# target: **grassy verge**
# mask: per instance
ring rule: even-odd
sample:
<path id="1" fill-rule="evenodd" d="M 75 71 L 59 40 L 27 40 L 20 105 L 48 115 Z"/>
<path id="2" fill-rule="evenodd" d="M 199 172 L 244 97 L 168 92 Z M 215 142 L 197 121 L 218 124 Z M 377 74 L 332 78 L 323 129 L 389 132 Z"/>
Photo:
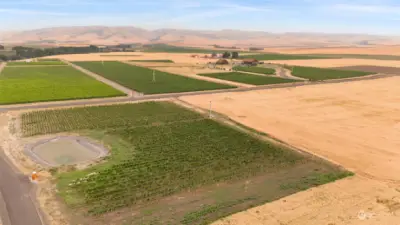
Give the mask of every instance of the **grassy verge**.
<path id="1" fill-rule="evenodd" d="M 370 72 L 356 71 L 350 71 L 333 69 L 323 68 L 310 67 L 290 66 L 285 66 L 286 68 L 291 70 L 293 76 L 299 77 L 311 80 L 312 81 L 316 81 L 334 79 L 338 79 L 356 77 L 364 76 L 373 74 L 375 74 Z"/>
<path id="2" fill-rule="evenodd" d="M 80 133 L 98 140 L 110 148 L 111 154 L 101 163 L 81 171 L 59 172 L 57 178 L 58 193 L 74 215 L 84 215 L 80 224 L 88 224 L 101 221 L 106 224 L 203 224 L 242 210 L 295 193 L 300 190 L 329 182 L 348 175 L 343 170 L 323 161 L 315 160 L 280 146 L 260 140 L 249 135 L 168 102 L 148 102 L 144 103 L 31 112 L 22 116 L 22 129 L 25 136 L 65 132 Z M 119 213 L 117 218 L 113 212 Z"/>
<path id="3" fill-rule="evenodd" d="M 68 66 L 62 67 L 6 67 L 0 75 L 0 104 L 11 104 L 37 102 L 61 100 L 81 99 L 90 98 L 123 96 L 125 94 L 106 85 Z"/>
<path id="4" fill-rule="evenodd" d="M 197 91 L 233 88 L 232 86 L 225 85 L 191 78 L 187 77 L 142 67 L 127 64 L 119 62 L 76 62 L 75 64 L 80 66 L 124 86 L 145 94 L 150 94 L 171 93 Z"/>
<path id="5" fill-rule="evenodd" d="M 36 59 L 40 62 L 50 62 L 48 61 L 52 62 L 57 61 L 57 62 L 62 60 L 58 59 L 59 58 L 39 58 L 41 59 Z"/>
<path id="6" fill-rule="evenodd" d="M 237 72 L 231 72 L 227 73 L 222 73 L 202 74 L 198 74 L 200 75 L 219 79 L 232 81 L 241 83 L 257 85 L 263 85 L 272 84 L 285 83 L 296 82 L 295 80 L 279 78 L 277 77 L 272 77 L 256 75 L 248 74 Z"/>
<path id="7" fill-rule="evenodd" d="M 55 65 L 67 65 L 64 62 L 60 61 L 42 61 L 40 60 L 36 62 L 23 62 L 25 61 L 17 62 L 9 62 L 8 61 L 7 66 L 43 66 L 50 65 L 48 66 Z"/>

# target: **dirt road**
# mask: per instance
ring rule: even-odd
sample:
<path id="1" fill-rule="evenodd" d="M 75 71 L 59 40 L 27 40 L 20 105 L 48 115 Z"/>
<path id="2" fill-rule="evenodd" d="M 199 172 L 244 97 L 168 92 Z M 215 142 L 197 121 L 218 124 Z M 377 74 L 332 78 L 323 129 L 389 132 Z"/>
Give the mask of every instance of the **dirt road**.
<path id="1" fill-rule="evenodd" d="M 129 96 L 131 96 L 135 95 L 136 92 L 119 84 L 105 78 L 101 76 L 83 68 L 68 61 L 64 60 L 61 60 L 76 69 L 96 79 L 97 80 L 102 82 L 118 90 L 125 93 Z"/>
<path id="2" fill-rule="evenodd" d="M 263 64 L 262 67 L 275 69 L 276 71 L 276 76 L 288 79 L 301 80 L 305 81 L 308 80 L 303 78 L 297 77 L 292 75 L 291 71 L 287 69 L 282 67 L 282 66 L 271 64 Z"/>
<path id="3" fill-rule="evenodd" d="M 11 163 L 7 161 L 2 149 L 0 149 L 0 218 L 2 218 L 3 225 L 43 225 L 41 218 L 32 200 L 34 197 L 34 188 L 28 177 L 20 174 L 12 167 Z"/>
<path id="4" fill-rule="evenodd" d="M 4 69 L 6 65 L 6 63 L 2 62 L 0 62 L 0 63 L 0 75 L 2 71 Z"/>

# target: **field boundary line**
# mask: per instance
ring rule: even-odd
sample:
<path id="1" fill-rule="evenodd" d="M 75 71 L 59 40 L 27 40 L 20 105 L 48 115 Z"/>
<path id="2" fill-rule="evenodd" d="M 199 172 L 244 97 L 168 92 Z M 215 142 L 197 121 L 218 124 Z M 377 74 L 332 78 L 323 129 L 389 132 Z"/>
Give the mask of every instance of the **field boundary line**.
<path id="1" fill-rule="evenodd" d="M 38 67 L 66 67 L 70 66 L 66 64 L 64 65 L 7 65 L 7 67 L 12 68 L 23 68 Z"/>
<path id="2" fill-rule="evenodd" d="M 287 148 L 305 156 L 320 160 L 326 161 L 340 168 L 354 172 L 347 168 L 344 168 L 342 165 L 335 161 L 320 155 L 312 153 L 304 149 L 296 147 L 281 140 L 267 133 L 261 132 L 246 125 L 240 123 L 223 114 L 217 112 L 212 110 L 211 112 L 212 116 L 211 119 L 218 121 L 240 131 L 244 132 L 263 141 L 267 141 L 285 148 Z M 209 110 L 192 104 L 179 98 L 176 98 L 171 101 L 178 105 L 197 112 L 203 115 L 209 115 Z"/>
<path id="3" fill-rule="evenodd" d="M 282 78 L 278 76 L 274 73 L 275 74 L 265 74 L 253 72 L 243 71 L 237 70 L 233 70 L 230 72 L 235 72 L 240 73 L 253 75 L 267 77 L 275 77 Z"/>
<path id="4" fill-rule="evenodd" d="M 80 71 L 93 78 L 120 91 L 127 94 L 129 98 L 135 95 L 136 93 L 135 91 L 130 89 L 115 82 L 105 78 L 95 73 L 77 65 L 73 63 L 63 59 L 61 59 L 61 61 L 72 67 L 77 70 Z"/>
<path id="5" fill-rule="evenodd" d="M 253 87 L 256 85 L 245 84 L 237 82 L 224 80 L 219 79 L 210 77 L 206 77 L 198 75 L 187 75 L 183 74 L 173 73 L 166 71 L 161 70 L 163 69 L 156 69 L 135 64 L 135 63 L 128 61 L 119 61 L 126 64 L 144 68 L 161 72 L 168 73 L 172 75 L 187 77 L 194 79 L 206 81 L 220 84 L 229 85 L 237 87 Z M 167 68 L 165 67 L 159 67 L 162 68 Z"/>

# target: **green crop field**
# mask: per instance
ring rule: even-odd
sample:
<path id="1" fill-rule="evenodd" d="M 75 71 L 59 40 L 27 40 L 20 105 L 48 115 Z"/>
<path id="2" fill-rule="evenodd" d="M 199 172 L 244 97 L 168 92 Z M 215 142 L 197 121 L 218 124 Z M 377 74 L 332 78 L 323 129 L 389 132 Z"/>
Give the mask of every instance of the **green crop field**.
<path id="1" fill-rule="evenodd" d="M 284 66 L 287 68 L 291 70 L 292 70 L 292 75 L 303 78 L 308 79 L 312 81 L 326 80 L 331 79 L 336 79 L 347 78 L 363 76 L 374 74 L 374 73 L 369 72 L 357 71 L 353 71 L 339 70 L 323 68 L 307 67 L 293 66 Z"/>
<path id="2" fill-rule="evenodd" d="M 28 62 L 23 61 L 13 62 L 9 62 L 8 61 L 7 66 L 43 66 L 60 65 L 67 65 L 64 62 L 60 61 L 56 61 L 52 60 L 54 61 L 46 61 Z"/>
<path id="3" fill-rule="evenodd" d="M 231 81 L 248 84 L 259 85 L 276 84 L 281 83 L 285 83 L 296 82 L 296 80 L 286 79 L 276 77 L 272 77 L 242 73 L 238 72 L 230 72 L 226 73 L 219 73 L 199 74 L 199 75 L 225 80 Z"/>
<path id="4" fill-rule="evenodd" d="M 266 54 L 258 54 L 242 56 L 241 58 L 248 58 L 260 60 L 292 60 L 311 59 L 322 59 L 337 58 L 341 58 L 330 55 L 325 56 L 323 55 L 312 55 L 288 54 L 268 53 Z"/>
<path id="5" fill-rule="evenodd" d="M 50 62 L 57 61 L 57 62 L 62 60 L 55 58 L 41 58 L 37 60 L 40 62 Z"/>
<path id="6" fill-rule="evenodd" d="M 98 224 L 205 224 L 227 215 L 292 194 L 299 191 L 345 177 L 351 174 L 335 166 L 268 142 L 263 141 L 250 135 L 169 102 L 148 102 L 144 103 L 32 112 L 23 114 L 21 120 L 22 131 L 25 136 L 48 134 L 63 132 L 72 132 L 91 137 L 108 146 L 111 152 L 101 163 L 82 170 L 69 169 L 70 172 L 51 170 L 57 181 L 57 192 L 69 209 L 71 215 L 82 219 L 76 224 L 93 224 L 93 219 Z"/>
<path id="7" fill-rule="evenodd" d="M 170 60 L 130 60 L 128 61 L 135 62 L 153 62 L 168 63 L 174 63 L 174 61 Z"/>
<path id="8" fill-rule="evenodd" d="M 80 66 L 115 82 L 139 92 L 146 94 L 172 93 L 183 92 L 208 90 L 234 88 L 231 86 L 204 81 L 160 71 L 155 71 L 155 81 L 153 81 L 153 70 L 148 68 L 131 65 L 119 62 L 75 62 L 75 64 Z"/>
<path id="9" fill-rule="evenodd" d="M 251 72 L 256 73 L 264 74 L 268 75 L 275 74 L 275 69 L 259 67 L 253 67 L 255 66 L 248 67 L 242 66 L 239 66 L 232 68 L 237 71 Z"/>
<path id="10" fill-rule="evenodd" d="M 105 55 L 100 55 L 100 57 L 139 57 L 140 55 L 125 54 L 118 54 L 120 55 L 112 54 L 107 54 Z"/>
<path id="11" fill-rule="evenodd" d="M 122 96 L 124 94 L 68 66 L 62 66 L 60 67 L 7 67 L 0 73 L 0 104 L 10 104 L 49 101 L 59 100 L 80 99 L 89 98 Z"/>

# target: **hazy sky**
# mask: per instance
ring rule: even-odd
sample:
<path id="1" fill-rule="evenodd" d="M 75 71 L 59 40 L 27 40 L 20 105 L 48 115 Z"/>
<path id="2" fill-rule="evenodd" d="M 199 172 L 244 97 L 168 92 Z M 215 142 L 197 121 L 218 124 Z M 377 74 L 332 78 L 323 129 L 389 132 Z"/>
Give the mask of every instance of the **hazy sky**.
<path id="1" fill-rule="evenodd" d="M 161 28 L 217 29 L 231 29 L 254 30 L 277 32 L 314 32 L 347 33 L 391 34 L 400 35 L 400 0 L 245 0 L 125 0 L 0 0 L 0 30 L 13 30 L 32 29 L 45 27 L 64 26 L 101 25 L 112 26 L 135 26 L 152 29 Z"/>

